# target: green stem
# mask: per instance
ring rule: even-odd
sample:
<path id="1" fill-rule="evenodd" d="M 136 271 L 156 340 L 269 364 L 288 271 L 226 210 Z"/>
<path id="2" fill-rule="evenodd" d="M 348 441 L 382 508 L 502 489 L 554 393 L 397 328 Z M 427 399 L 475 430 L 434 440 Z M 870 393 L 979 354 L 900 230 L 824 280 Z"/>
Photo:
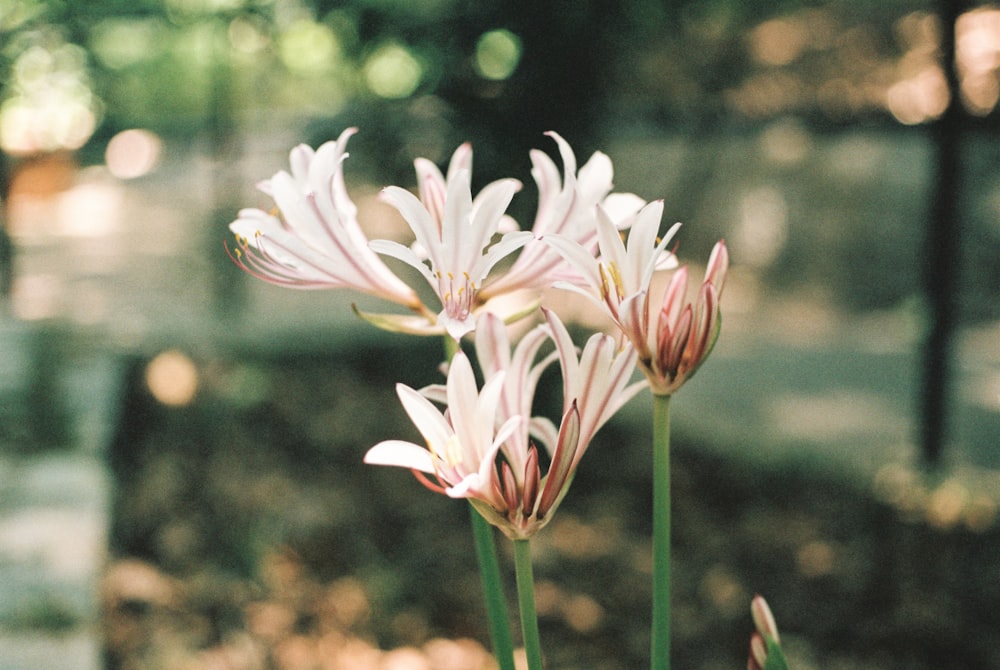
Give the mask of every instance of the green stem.
<path id="1" fill-rule="evenodd" d="M 670 612 L 671 588 L 671 493 L 670 470 L 670 432 L 669 395 L 654 395 L 653 400 L 653 547 L 653 587 L 651 661 L 651 670 L 670 670 L 671 627 Z"/>
<path id="2" fill-rule="evenodd" d="M 514 540 L 516 577 L 520 617 L 528 670 L 542 670 L 542 658 L 536 608 L 532 561 L 530 551 L 530 541 L 526 539 Z"/>
<path id="3" fill-rule="evenodd" d="M 484 597 L 490 628 L 493 651 L 500 670 L 515 670 L 513 643 L 497 555 L 494 532 L 491 526 L 470 503 L 469 509 L 475 548 L 484 591 Z M 444 341 L 446 360 L 450 361 L 460 349 L 459 343 L 446 334 Z"/>
<path id="4" fill-rule="evenodd" d="M 494 654 L 501 670 L 515 670 L 513 644 L 502 586 L 493 528 L 470 503 L 469 507 L 476 550 L 484 592 L 485 602 L 491 630 L 491 636 Z"/>
<path id="5" fill-rule="evenodd" d="M 447 363 L 451 361 L 456 353 L 461 350 L 460 343 L 449 336 L 445 334 L 444 339 L 444 350 Z"/>

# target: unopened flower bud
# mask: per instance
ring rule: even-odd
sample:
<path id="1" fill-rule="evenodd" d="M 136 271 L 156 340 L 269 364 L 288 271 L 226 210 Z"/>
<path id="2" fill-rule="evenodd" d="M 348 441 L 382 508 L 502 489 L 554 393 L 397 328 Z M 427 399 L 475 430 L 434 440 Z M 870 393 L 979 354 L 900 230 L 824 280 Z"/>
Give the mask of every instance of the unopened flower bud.
<path id="1" fill-rule="evenodd" d="M 771 611 L 765 599 L 758 594 L 753 599 L 751 605 L 751 613 L 756 629 L 762 636 L 771 638 L 776 642 L 780 643 L 780 638 L 775 620 Z"/>
<path id="2" fill-rule="evenodd" d="M 751 637 L 749 651 L 747 670 L 763 670 L 766 663 L 767 653 L 766 644 L 762 636 L 755 632 Z"/>

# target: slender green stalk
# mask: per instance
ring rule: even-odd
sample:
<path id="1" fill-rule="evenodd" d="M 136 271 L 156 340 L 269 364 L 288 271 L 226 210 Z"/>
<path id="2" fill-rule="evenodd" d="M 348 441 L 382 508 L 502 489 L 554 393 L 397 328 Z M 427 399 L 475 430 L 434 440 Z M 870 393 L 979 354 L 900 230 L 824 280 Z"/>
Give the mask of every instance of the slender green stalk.
<path id="1" fill-rule="evenodd" d="M 470 503 L 469 508 L 478 561 L 483 584 L 486 607 L 490 624 L 493 649 L 500 670 L 514 670 L 513 643 L 509 623 L 497 556 L 494 532 L 491 526 Z"/>
<path id="2" fill-rule="evenodd" d="M 670 670 L 671 629 L 670 611 L 671 591 L 671 493 L 670 470 L 670 432 L 669 395 L 653 395 L 653 403 L 653 538 L 653 585 L 651 663 L 651 670 Z"/>
<path id="3" fill-rule="evenodd" d="M 494 533 L 492 527 L 470 503 L 469 508 L 474 542 L 484 591 L 484 597 L 490 628 L 493 651 L 500 670 L 515 670 L 513 643 L 497 555 Z M 459 349 L 459 344 L 451 337 L 445 335 L 444 342 L 446 360 L 451 361 L 454 355 Z"/>
<path id="4" fill-rule="evenodd" d="M 516 577 L 521 624 L 527 662 L 528 670 L 542 670 L 542 658 L 536 608 L 532 561 L 530 553 L 530 540 L 514 540 Z"/>

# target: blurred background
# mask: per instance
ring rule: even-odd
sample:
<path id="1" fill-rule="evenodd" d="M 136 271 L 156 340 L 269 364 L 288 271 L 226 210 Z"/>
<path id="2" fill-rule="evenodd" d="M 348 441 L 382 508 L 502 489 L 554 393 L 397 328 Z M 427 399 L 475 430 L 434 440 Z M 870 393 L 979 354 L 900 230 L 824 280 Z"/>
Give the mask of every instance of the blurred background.
<path id="1" fill-rule="evenodd" d="M 617 190 L 665 200 L 665 218 L 684 222 L 678 254 L 699 273 L 715 240 L 725 237 L 734 263 L 723 295 L 724 331 L 712 358 L 675 399 L 675 661 L 683 668 L 742 668 L 750 629 L 749 598 L 761 591 L 772 603 L 794 668 L 999 668 L 1000 517 L 1000 6 L 970 2 L 882 0 L 475 2 L 440 0 L 0 0 L 0 668 L 487 668 L 486 633 L 464 506 L 426 491 L 403 472 L 361 467 L 363 450 L 380 439 L 413 435 L 392 391 L 397 380 L 416 387 L 436 380 L 441 343 L 375 332 L 350 314 L 356 294 L 284 290 L 246 277 L 226 258 L 227 226 L 242 206 L 271 206 L 254 184 L 287 167 L 288 151 L 300 141 L 314 146 L 356 125 L 345 176 L 370 236 L 401 235 L 400 223 L 376 198 L 384 184 L 412 186 L 417 155 L 443 164 L 463 140 L 474 144 L 476 183 L 513 175 L 525 183 L 510 212 L 527 227 L 536 206 L 528 150 L 555 150 L 545 130 L 563 134 L 583 162 L 597 149 L 613 158 Z M 535 542 L 543 645 L 552 668 L 638 668 L 648 662 L 649 398 L 639 398 L 598 436 L 557 519 Z"/>

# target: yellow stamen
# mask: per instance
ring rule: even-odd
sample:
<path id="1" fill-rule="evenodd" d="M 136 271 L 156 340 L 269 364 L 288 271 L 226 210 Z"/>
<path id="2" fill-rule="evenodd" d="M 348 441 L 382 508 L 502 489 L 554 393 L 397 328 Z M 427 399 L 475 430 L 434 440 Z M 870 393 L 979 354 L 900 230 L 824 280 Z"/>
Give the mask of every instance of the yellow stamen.
<path id="1" fill-rule="evenodd" d="M 444 446 L 443 452 L 432 444 L 429 444 L 429 448 L 434 455 L 443 460 L 452 468 L 462 463 L 462 457 L 461 446 L 457 435 L 453 435 L 449 437 Z"/>
<path id="2" fill-rule="evenodd" d="M 611 296 L 613 286 L 615 295 L 619 301 L 623 299 L 624 295 L 624 289 L 620 272 L 614 263 L 605 264 L 601 262 L 598 267 L 601 278 L 602 286 L 601 285 L 602 298 L 606 299 Z"/>

